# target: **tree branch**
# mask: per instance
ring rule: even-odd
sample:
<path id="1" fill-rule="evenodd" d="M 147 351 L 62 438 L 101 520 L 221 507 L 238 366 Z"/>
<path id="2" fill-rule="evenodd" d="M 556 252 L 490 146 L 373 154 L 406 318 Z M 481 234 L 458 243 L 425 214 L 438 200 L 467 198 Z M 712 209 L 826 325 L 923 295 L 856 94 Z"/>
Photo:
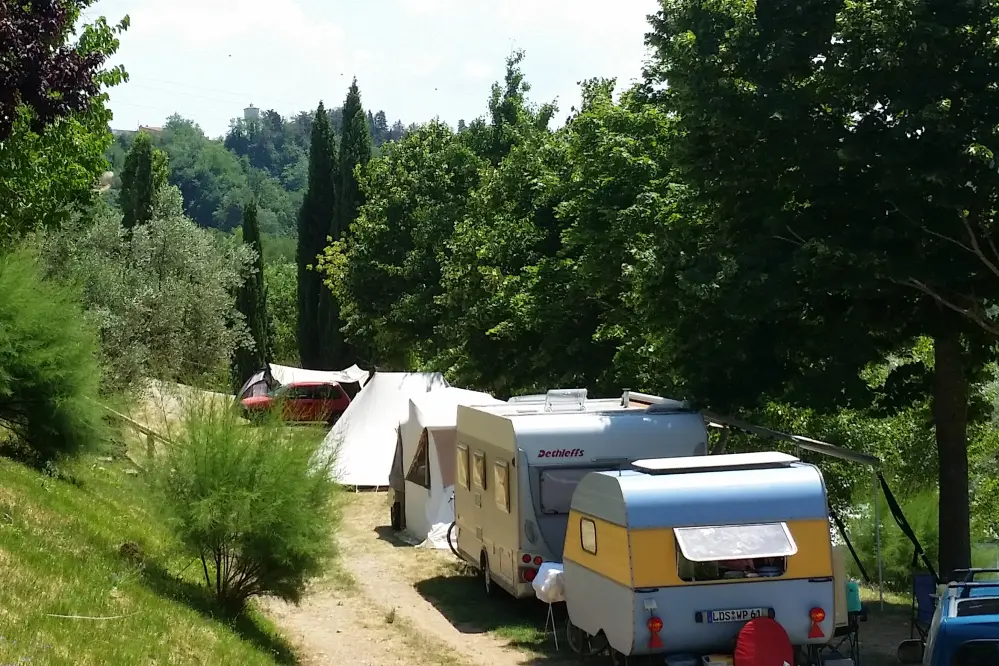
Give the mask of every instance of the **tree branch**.
<path id="1" fill-rule="evenodd" d="M 891 280 L 896 284 L 913 288 L 930 297 L 940 305 L 966 317 L 987 332 L 999 337 L 999 324 L 973 307 L 963 307 L 944 297 L 938 292 L 924 283 L 913 278 L 909 278 L 905 280 Z"/>

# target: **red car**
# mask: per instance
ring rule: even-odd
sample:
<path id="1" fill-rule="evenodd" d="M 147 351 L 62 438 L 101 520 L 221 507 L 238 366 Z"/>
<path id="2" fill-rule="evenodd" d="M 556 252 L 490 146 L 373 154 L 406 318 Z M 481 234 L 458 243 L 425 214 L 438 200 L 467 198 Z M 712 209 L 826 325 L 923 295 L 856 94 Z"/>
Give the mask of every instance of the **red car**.
<path id="1" fill-rule="evenodd" d="M 350 404 L 350 398 L 338 383 L 298 382 L 280 386 L 267 394 L 247 397 L 241 401 L 244 413 L 249 418 L 260 416 L 270 411 L 278 404 L 282 405 L 282 418 L 287 421 L 300 422 L 335 422 Z"/>

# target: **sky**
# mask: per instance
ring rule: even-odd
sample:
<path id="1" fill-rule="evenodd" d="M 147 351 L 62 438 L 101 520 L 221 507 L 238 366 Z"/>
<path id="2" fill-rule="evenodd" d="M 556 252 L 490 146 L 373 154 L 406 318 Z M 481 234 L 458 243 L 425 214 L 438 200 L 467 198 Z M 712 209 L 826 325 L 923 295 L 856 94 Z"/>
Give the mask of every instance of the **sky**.
<path id="1" fill-rule="evenodd" d="M 101 0 L 85 11 L 85 20 L 104 15 L 113 24 L 127 14 L 132 21 L 111 64 L 124 64 L 130 81 L 109 91 L 114 129 L 135 129 L 139 125 L 161 125 L 173 112 L 196 121 L 209 136 L 221 136 L 249 104 L 287 116 L 316 107 L 321 99 L 327 106 L 341 106 L 352 77 L 356 75 L 365 109 L 384 110 L 390 123 L 399 118 L 405 125 L 438 117 L 452 125 L 484 115 L 491 83 L 502 78 L 506 57 L 517 48 L 527 53 L 522 68 L 532 88 L 530 98 L 537 103 L 559 100 L 558 119 L 564 119 L 579 100 L 579 81 L 596 76 L 617 78 L 620 87 L 638 78 L 646 56 L 647 15 L 657 10 L 657 0 L 292 0 Z"/>

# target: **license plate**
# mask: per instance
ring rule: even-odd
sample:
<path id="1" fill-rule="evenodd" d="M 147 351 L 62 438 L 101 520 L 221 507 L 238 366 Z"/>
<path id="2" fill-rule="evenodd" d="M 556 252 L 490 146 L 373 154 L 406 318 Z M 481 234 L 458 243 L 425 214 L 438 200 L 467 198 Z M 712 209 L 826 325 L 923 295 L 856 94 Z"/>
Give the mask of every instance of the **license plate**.
<path id="1" fill-rule="evenodd" d="M 743 609 L 713 610 L 707 613 L 707 623 L 745 622 L 758 617 L 769 617 L 770 608 L 745 608 Z"/>

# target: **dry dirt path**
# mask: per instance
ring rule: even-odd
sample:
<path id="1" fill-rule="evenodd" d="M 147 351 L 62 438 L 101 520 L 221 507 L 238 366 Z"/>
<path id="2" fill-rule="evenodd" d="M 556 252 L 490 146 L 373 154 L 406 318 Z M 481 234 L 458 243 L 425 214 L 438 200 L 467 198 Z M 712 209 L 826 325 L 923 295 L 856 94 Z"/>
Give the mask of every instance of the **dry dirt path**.
<path id="1" fill-rule="evenodd" d="M 409 547 L 389 537 L 386 493 L 362 493 L 351 496 L 339 537 L 341 571 L 316 584 L 300 607 L 269 600 L 264 609 L 296 643 L 306 666 L 332 665 L 342 663 L 429 666 L 532 666 L 567 661 L 512 645 L 512 641 L 467 624 L 459 628 L 413 586 L 425 581 L 460 580 L 463 592 L 470 592 L 468 582 L 458 575 L 452 554 Z M 488 613 L 488 602 L 482 597 L 482 613 Z M 480 599 L 464 600 L 478 607 Z"/>

